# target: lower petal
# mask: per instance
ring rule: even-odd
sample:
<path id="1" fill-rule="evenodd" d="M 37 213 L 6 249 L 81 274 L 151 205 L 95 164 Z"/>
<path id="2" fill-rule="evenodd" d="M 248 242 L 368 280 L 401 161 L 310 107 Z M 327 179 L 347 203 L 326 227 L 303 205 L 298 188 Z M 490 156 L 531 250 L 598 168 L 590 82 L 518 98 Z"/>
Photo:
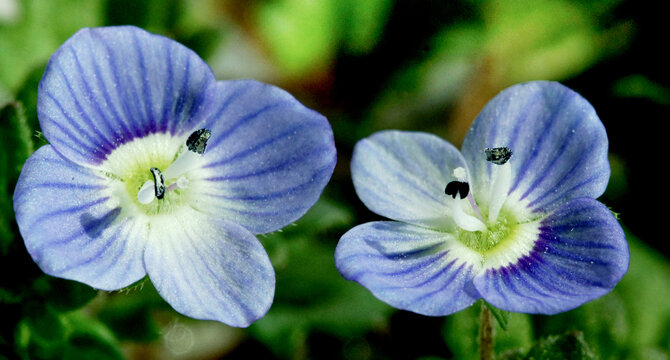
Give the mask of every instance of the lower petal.
<path id="1" fill-rule="evenodd" d="M 51 145 L 46 145 L 37 150 L 27 161 L 18 180 L 14 196 L 14 208 L 19 229 L 28 251 L 33 259 L 44 272 L 53 276 L 80 281 L 96 288 L 107 290 L 115 290 L 125 287 L 142 278 L 145 274 L 142 258 L 146 236 L 146 222 L 127 216 L 111 194 L 109 180 L 90 170 L 65 159 L 55 152 Z"/>
<path id="2" fill-rule="evenodd" d="M 262 317 L 269 309 L 274 296 L 275 274 L 267 254 L 259 241 L 247 230 L 239 225 L 219 219 L 215 219 L 187 208 L 169 216 L 156 217 L 151 220 L 151 232 L 145 255 L 145 262 L 148 274 L 159 293 L 175 310 L 190 317 L 207 320 L 217 320 L 232 326 L 245 327 Z"/>
<path id="3" fill-rule="evenodd" d="M 438 316 L 448 315 L 466 308 L 480 297 L 472 286 L 471 281 L 479 270 L 481 258 L 463 246 L 449 234 L 418 227 L 398 222 L 371 222 L 353 228 L 341 238 L 336 250 L 335 259 L 337 268 L 345 278 L 358 282 L 367 288 L 379 299 L 397 308 L 412 311 L 423 315 Z"/>
<path id="4" fill-rule="evenodd" d="M 540 222 L 539 234 L 530 251 L 515 262 L 496 267 L 490 267 L 474 279 L 475 286 L 485 300 L 502 310 L 527 313 L 553 314 L 570 310 L 610 292 L 627 271 L 629 260 L 629 254 L 623 231 L 614 217 L 606 206 L 590 198 L 580 198 L 565 204 Z"/>

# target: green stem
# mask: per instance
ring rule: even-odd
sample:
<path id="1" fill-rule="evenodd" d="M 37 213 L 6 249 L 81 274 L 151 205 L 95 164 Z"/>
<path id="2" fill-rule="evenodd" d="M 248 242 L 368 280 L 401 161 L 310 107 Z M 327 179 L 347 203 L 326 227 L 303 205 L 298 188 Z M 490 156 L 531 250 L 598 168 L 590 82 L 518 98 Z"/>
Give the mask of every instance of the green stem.
<path id="1" fill-rule="evenodd" d="M 493 347 L 494 343 L 493 334 L 493 320 L 491 312 L 483 301 L 481 310 L 480 319 L 479 341 L 480 347 L 480 360 L 493 360 Z"/>

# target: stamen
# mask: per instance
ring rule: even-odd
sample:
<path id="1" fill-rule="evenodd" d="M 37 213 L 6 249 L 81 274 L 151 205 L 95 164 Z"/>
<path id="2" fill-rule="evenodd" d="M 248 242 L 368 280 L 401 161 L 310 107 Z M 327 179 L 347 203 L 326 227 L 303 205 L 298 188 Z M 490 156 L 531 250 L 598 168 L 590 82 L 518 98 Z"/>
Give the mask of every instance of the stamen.
<path id="1" fill-rule="evenodd" d="M 192 169 L 197 165 L 197 160 L 204 152 L 206 148 L 208 139 L 211 137 L 211 131 L 208 129 L 199 129 L 191 134 L 186 141 L 186 145 L 188 150 L 183 152 L 168 168 L 164 173 L 165 178 L 170 179 L 177 178 Z"/>
<path id="2" fill-rule="evenodd" d="M 493 163 L 497 165 L 503 165 L 508 162 L 512 155 L 512 151 L 507 147 L 497 147 L 495 148 L 486 148 L 485 150 L 486 160 Z"/>
<path id="3" fill-rule="evenodd" d="M 156 198 L 161 199 L 164 197 L 165 191 L 165 183 L 164 178 L 162 173 L 158 168 L 152 167 L 150 170 L 154 178 L 154 186 L 155 194 Z"/>
<path id="4" fill-rule="evenodd" d="M 211 130 L 203 128 L 195 131 L 188 138 L 186 142 L 187 148 L 188 146 L 189 151 L 195 152 L 199 154 L 203 154 L 207 146 L 207 142 L 211 135 Z"/>
<path id="5" fill-rule="evenodd" d="M 468 195 L 469 191 L 469 185 L 467 182 L 457 181 L 453 181 L 448 183 L 445 189 L 445 194 L 452 196 L 455 200 L 457 194 L 460 194 L 460 198 L 463 199 Z"/>

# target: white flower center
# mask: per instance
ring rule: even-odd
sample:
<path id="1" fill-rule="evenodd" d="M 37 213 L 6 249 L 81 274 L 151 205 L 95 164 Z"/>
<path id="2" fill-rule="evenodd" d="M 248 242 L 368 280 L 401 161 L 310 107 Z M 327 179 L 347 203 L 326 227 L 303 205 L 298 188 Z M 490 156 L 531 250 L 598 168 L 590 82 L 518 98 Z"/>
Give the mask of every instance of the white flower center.
<path id="1" fill-rule="evenodd" d="M 500 215 L 507 199 L 512 180 L 512 171 L 509 161 L 513 152 L 504 146 L 500 148 L 489 148 L 485 150 L 487 160 L 493 164 L 492 174 L 488 189 L 488 203 L 488 212 L 485 217 L 480 210 L 469 186 L 466 169 L 459 167 L 454 169 L 452 175 L 456 180 L 449 183 L 444 193 L 452 196 L 451 216 L 458 228 L 458 237 L 464 245 L 484 253 L 506 239 L 517 223 L 515 214 Z"/>
<path id="2" fill-rule="evenodd" d="M 137 194 L 137 199 L 140 203 L 145 205 L 150 203 L 155 199 L 162 199 L 165 192 L 188 187 L 188 179 L 184 175 L 195 167 L 206 148 L 207 142 L 212 133 L 207 129 L 200 129 L 191 134 L 186 142 L 186 148 L 168 168 L 162 173 L 159 168 L 153 167 L 150 170 L 153 176 L 153 181 L 147 180 L 142 186 Z"/>

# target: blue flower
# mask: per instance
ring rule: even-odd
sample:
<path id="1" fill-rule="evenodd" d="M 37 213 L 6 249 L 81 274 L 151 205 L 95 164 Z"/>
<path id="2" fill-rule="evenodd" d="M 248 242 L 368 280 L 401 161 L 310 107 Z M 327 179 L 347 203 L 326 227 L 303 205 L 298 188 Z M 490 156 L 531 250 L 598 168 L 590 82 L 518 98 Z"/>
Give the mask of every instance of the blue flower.
<path id="1" fill-rule="evenodd" d="M 332 131 L 325 117 L 309 109 L 281 89 L 253 81 L 217 81 L 210 69 L 195 53 L 175 41 L 128 26 L 80 30 L 52 55 L 38 89 L 38 112 L 41 128 L 50 145 L 42 146 L 25 163 L 14 194 L 14 207 L 19 228 L 29 253 L 45 274 L 80 281 L 98 289 L 111 290 L 124 288 L 148 275 L 162 297 L 177 311 L 194 318 L 215 320 L 243 328 L 266 314 L 274 297 L 275 275 L 268 256 L 255 235 L 275 231 L 298 219 L 316 202 L 333 171 L 336 160 Z"/>
<path id="2" fill-rule="evenodd" d="M 434 316 L 447 315 L 464 309 L 480 298 L 503 310 L 527 313 L 554 314 L 572 309 L 611 291 L 628 269 L 629 255 L 624 232 L 608 208 L 596 200 L 605 190 L 610 174 L 607 156 L 608 142 L 605 130 L 591 105 L 579 95 L 558 83 L 532 82 L 507 88 L 486 105 L 466 136 L 461 152 L 440 138 L 425 133 L 385 131 L 374 134 L 356 144 L 351 166 L 356 193 L 369 209 L 392 220 L 367 223 L 351 229 L 340 240 L 335 255 L 336 265 L 345 278 L 359 282 L 380 299 L 397 308 Z"/>

